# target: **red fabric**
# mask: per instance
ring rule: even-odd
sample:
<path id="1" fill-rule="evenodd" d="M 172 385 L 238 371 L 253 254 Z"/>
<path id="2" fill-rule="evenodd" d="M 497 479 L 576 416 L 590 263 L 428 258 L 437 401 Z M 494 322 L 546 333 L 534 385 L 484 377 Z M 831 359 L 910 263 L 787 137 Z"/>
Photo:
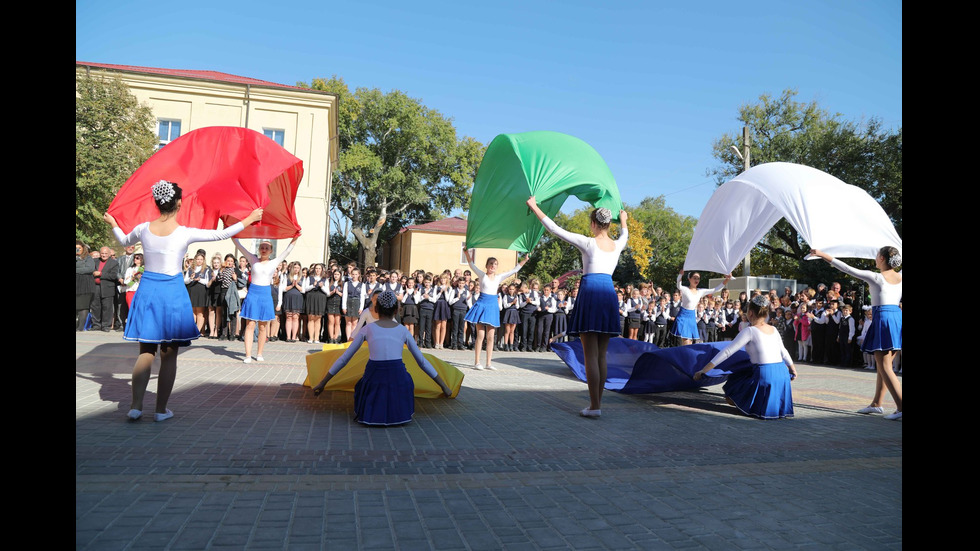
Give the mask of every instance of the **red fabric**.
<path id="1" fill-rule="evenodd" d="M 128 233 L 138 224 L 158 218 L 159 213 L 152 198 L 151 187 L 161 179 L 178 183 L 183 191 L 181 208 L 177 216 L 178 223 L 184 226 L 216 230 L 220 218 L 226 227 L 234 224 L 259 207 L 265 208 L 262 221 L 244 229 L 237 237 L 278 239 L 291 238 L 300 232 L 294 205 L 297 190 L 303 174 L 302 160 L 292 155 L 268 137 L 249 129 L 234 127 L 205 127 L 185 134 L 156 152 L 124 183 L 108 209 L 123 231 Z"/>

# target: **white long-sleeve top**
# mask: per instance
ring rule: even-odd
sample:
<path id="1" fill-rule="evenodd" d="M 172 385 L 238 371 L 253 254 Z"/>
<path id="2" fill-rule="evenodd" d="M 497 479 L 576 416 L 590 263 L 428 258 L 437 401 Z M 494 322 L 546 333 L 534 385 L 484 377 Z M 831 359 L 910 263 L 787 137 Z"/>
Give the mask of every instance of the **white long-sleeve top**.
<path id="1" fill-rule="evenodd" d="M 434 379 L 438 374 L 429 362 L 424 358 L 413 337 L 405 326 L 401 325 L 391 328 L 382 327 L 375 323 L 369 323 L 358 331 L 344 354 L 331 367 L 328 373 L 335 375 L 345 366 L 365 341 L 369 343 L 369 359 L 375 361 L 383 361 L 401 359 L 404 345 L 408 345 L 410 352 L 423 371 Z"/>
<path id="2" fill-rule="evenodd" d="M 260 261 L 259 258 L 245 249 L 237 238 L 232 240 L 238 248 L 247 259 L 251 265 L 251 284 L 256 285 L 268 286 L 271 285 L 272 279 L 278 264 L 289 255 L 295 243 L 291 241 L 281 255 L 266 261 Z"/>
<path id="3" fill-rule="evenodd" d="M 462 299 L 468 308 L 472 307 L 472 297 L 468 290 L 455 288 L 450 288 L 447 292 L 446 298 L 449 305 L 451 306 L 460 301 L 463 294 L 465 294 L 465 299 Z"/>
<path id="4" fill-rule="evenodd" d="M 831 263 L 835 267 L 844 272 L 850 275 L 868 283 L 870 292 L 872 306 L 893 305 L 898 305 L 902 298 L 902 292 L 903 282 L 901 281 L 894 285 L 887 282 L 880 273 L 856 269 L 835 258 Z"/>
<path id="5" fill-rule="evenodd" d="M 721 291 L 725 286 L 724 282 L 720 284 L 713 289 L 698 289 L 693 291 L 688 287 L 681 286 L 682 278 L 682 274 L 678 274 L 676 282 L 681 295 L 681 307 L 687 310 L 695 310 L 702 297 L 708 294 L 712 294 Z"/>
<path id="6" fill-rule="evenodd" d="M 126 287 L 126 292 L 135 292 L 138 288 L 139 284 L 139 280 L 135 279 L 135 275 L 139 270 L 141 266 L 131 266 L 126 272 L 124 278 L 124 283 Z"/>
<path id="7" fill-rule="evenodd" d="M 208 266 L 201 266 L 191 265 L 184 274 L 184 281 L 185 285 L 195 282 L 203 284 L 207 286 L 213 276 L 213 274 Z"/>
<path id="8" fill-rule="evenodd" d="M 420 297 L 419 293 L 417 288 L 410 289 L 405 287 L 400 301 L 404 304 L 413 304 L 417 305 L 419 303 Z M 411 303 L 408 302 L 411 297 Z"/>
<path id="9" fill-rule="evenodd" d="M 744 347 L 753 364 L 763 364 L 776 363 L 781 361 L 788 365 L 793 365 L 793 360 L 783 345 L 781 337 L 776 329 L 768 326 L 772 333 L 765 333 L 756 326 L 749 326 L 739 332 L 730 345 L 716 355 L 711 363 L 717 366 L 726 360 L 737 351 Z"/>
<path id="10" fill-rule="evenodd" d="M 343 285 L 342 300 L 342 311 L 349 317 L 353 317 L 359 312 L 364 309 L 365 301 L 365 290 L 364 283 L 359 281 L 349 281 Z M 348 289 L 352 287 L 359 290 L 359 301 L 358 312 L 347 312 L 348 296 Z"/>
<path id="11" fill-rule="evenodd" d="M 309 276 L 304 279 L 302 291 L 306 293 L 313 290 L 321 291 L 327 293 L 328 280 L 323 277 Z"/>
<path id="12" fill-rule="evenodd" d="M 476 266 L 470 258 L 469 254 L 465 254 L 468 263 L 471 269 L 479 279 L 480 287 L 480 293 L 496 295 L 501 282 L 512 275 L 517 273 L 523 266 L 519 263 L 511 270 L 507 272 L 490 276 Z"/>
<path id="13" fill-rule="evenodd" d="M 244 225 L 240 222 L 221 230 L 208 230 L 179 226 L 168 236 L 158 236 L 149 231 L 149 221 L 136 226 L 127 236 L 119 227 L 113 228 L 114 237 L 124 246 L 134 245 L 138 242 L 142 242 L 145 270 L 170 276 L 175 276 L 183 271 L 183 258 L 187 251 L 189 245 L 196 242 L 217 241 L 227 239 L 235 235 L 244 229 Z"/>
<path id="14" fill-rule="evenodd" d="M 547 216 L 542 219 L 543 226 L 553 234 L 576 247 L 581 252 L 583 270 L 585 274 L 599 273 L 611 275 L 617 266 L 621 252 L 625 248 L 628 238 L 628 231 L 626 227 L 622 226 L 620 237 L 614 241 L 615 246 L 612 251 L 604 251 L 597 246 L 595 238 L 591 238 L 586 236 L 570 232 L 561 228 Z"/>

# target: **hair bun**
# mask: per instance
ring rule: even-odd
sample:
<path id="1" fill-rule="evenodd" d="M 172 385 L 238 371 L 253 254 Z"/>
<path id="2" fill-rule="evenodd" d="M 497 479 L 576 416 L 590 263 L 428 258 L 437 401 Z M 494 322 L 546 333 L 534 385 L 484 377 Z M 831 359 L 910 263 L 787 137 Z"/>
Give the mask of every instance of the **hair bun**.
<path id="1" fill-rule="evenodd" d="M 768 298 L 764 295 L 757 295 L 752 298 L 750 302 L 762 308 L 768 308 L 770 304 Z"/>
<path id="2" fill-rule="evenodd" d="M 902 257 L 900 253 L 895 253 L 888 258 L 888 265 L 893 269 L 898 267 L 902 265 Z"/>
<path id="3" fill-rule="evenodd" d="M 604 207 L 596 208 L 595 215 L 596 221 L 601 224 L 609 224 L 612 219 L 612 214 L 609 209 Z"/>
<path id="4" fill-rule="evenodd" d="M 165 180 L 161 180 L 152 186 L 151 190 L 153 197 L 156 202 L 161 204 L 169 202 L 175 196 L 175 190 L 173 184 L 170 182 Z"/>
<path id="5" fill-rule="evenodd" d="M 389 290 L 384 290 L 386 291 L 381 292 L 377 299 L 377 304 L 382 307 L 386 309 L 394 308 L 397 303 L 397 299 L 395 293 Z"/>

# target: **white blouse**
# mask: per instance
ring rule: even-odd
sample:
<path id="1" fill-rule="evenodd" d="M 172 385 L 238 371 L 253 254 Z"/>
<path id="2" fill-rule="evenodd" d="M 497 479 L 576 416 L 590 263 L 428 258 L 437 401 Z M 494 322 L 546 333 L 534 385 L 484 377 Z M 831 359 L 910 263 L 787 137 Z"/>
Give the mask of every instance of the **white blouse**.
<path id="1" fill-rule="evenodd" d="M 149 221 L 136 226 L 127 236 L 118 226 L 112 229 L 117 240 L 124 246 L 134 245 L 138 242 L 142 242 L 145 270 L 170 276 L 175 276 L 183 271 L 183 258 L 187 251 L 189 245 L 196 242 L 217 241 L 227 239 L 235 235 L 244 229 L 244 225 L 240 222 L 221 230 L 208 230 L 179 226 L 168 236 L 157 236 L 148 229 Z"/>

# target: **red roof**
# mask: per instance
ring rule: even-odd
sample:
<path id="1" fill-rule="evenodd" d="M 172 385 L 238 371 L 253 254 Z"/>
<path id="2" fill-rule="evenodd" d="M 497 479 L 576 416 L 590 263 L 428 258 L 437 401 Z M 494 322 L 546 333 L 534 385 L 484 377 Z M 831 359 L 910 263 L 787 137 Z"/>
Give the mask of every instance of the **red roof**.
<path id="1" fill-rule="evenodd" d="M 214 71 L 157 68 L 127 65 L 121 65 L 76 61 L 76 66 L 85 66 L 96 67 L 111 70 L 138 73 L 164 75 L 173 77 L 199 79 L 240 84 L 246 84 L 278 88 L 301 90 L 309 92 L 314 90 L 292 86 L 246 77 Z"/>
<path id="2" fill-rule="evenodd" d="M 459 217 L 452 217 L 438 220 L 424 224 L 408 226 L 400 230 L 400 233 L 411 230 L 444 233 L 448 233 L 465 234 L 467 230 L 467 221 Z"/>

